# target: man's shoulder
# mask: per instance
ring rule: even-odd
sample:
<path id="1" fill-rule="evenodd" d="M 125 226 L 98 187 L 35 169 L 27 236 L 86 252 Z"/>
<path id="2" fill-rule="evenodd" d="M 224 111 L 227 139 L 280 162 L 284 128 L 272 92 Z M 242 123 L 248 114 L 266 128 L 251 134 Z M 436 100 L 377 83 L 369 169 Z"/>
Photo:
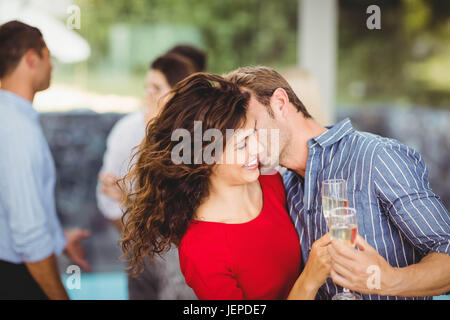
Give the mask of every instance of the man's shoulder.
<path id="1" fill-rule="evenodd" d="M 14 125 L 13 120 L 18 119 L 26 118 L 26 117 L 23 113 L 19 111 L 17 107 L 7 101 L 0 100 L 0 107 L 1 113 L 0 122 L 2 125 L 8 125 L 8 122 L 10 125 Z"/>
<path id="2" fill-rule="evenodd" d="M 371 146 L 373 149 L 373 147 L 385 144 L 391 143 L 393 139 L 388 138 L 374 133 L 362 131 L 355 130 L 354 132 L 349 135 L 349 140 L 350 140 L 357 143 L 352 143 L 353 148 L 359 148 L 364 145 L 368 147 Z"/>
<path id="3" fill-rule="evenodd" d="M 376 155 L 377 154 L 384 153 L 390 150 L 395 150 L 396 152 L 408 155 L 411 154 L 411 155 L 418 154 L 414 148 L 407 145 L 393 138 L 386 137 L 372 133 L 368 132 L 360 131 L 355 131 L 350 139 L 358 141 L 354 145 L 353 143 L 352 147 L 358 150 L 362 150 L 365 152 L 370 152 Z"/>
<path id="4" fill-rule="evenodd" d="M 18 110 L 13 106 L 9 104 L 0 102 L 1 117 L 0 118 L 0 139 L 5 142 L 16 143 L 20 142 L 20 146 L 28 143 L 35 144 L 37 140 L 41 137 L 40 125 L 37 121 L 33 121 L 30 117 Z"/>
<path id="5" fill-rule="evenodd" d="M 420 153 L 413 148 L 393 138 L 389 138 L 374 134 L 365 132 L 355 132 L 361 138 L 358 145 L 350 152 L 358 156 L 354 156 L 355 166 L 362 169 L 363 172 L 381 172 L 374 170 L 374 168 L 390 170 L 391 167 L 400 168 L 421 168 L 421 170 L 425 170 L 425 163 Z M 401 170 L 392 170 L 396 172 L 401 173 Z"/>

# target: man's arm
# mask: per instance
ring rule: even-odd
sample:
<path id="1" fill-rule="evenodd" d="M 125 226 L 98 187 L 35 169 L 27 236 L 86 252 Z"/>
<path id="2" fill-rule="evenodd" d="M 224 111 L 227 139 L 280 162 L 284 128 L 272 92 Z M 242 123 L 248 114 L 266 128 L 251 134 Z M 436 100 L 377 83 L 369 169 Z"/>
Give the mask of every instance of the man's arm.
<path id="1" fill-rule="evenodd" d="M 42 168 L 44 159 L 41 147 L 42 142 L 39 138 L 39 132 L 31 130 L 24 125 L 20 131 L 14 132 L 8 137 L 8 143 L 0 143 L 0 153 L 3 158 L 0 162 L 0 175 L 2 179 L 1 183 L 0 202 L 6 213 L 6 219 L 10 232 L 11 243 L 9 244 L 30 270 L 31 274 L 49 297 L 62 299 L 67 297 L 58 272 L 55 255 L 65 246 L 66 241 L 63 235 L 61 240 L 54 234 L 62 230 L 54 230 L 60 227 L 58 221 L 54 221 L 52 227 L 52 219 L 57 219 L 55 212 L 48 212 L 47 202 L 53 202 L 54 198 L 43 192 L 43 173 Z"/>
<path id="2" fill-rule="evenodd" d="M 434 296 L 444 294 L 450 291 L 450 256 L 440 253 L 431 253 L 423 258 L 419 263 L 403 268 L 398 269 L 395 273 L 397 277 L 396 285 L 392 286 L 390 294 L 391 295 L 410 297 L 419 296 Z"/>
<path id="3" fill-rule="evenodd" d="M 59 272 L 55 255 L 53 254 L 48 257 L 40 261 L 36 262 L 24 262 L 29 271 L 32 276 L 40 286 L 48 297 L 49 299 L 60 300 L 68 300 L 69 298 L 60 278 Z"/>
<path id="4" fill-rule="evenodd" d="M 375 294 L 387 296 L 419 297 L 426 296 L 432 296 L 444 294 L 450 291 L 450 256 L 442 253 L 431 253 L 424 257 L 419 263 L 401 268 L 395 268 L 389 265 L 387 261 L 371 246 L 358 234 L 356 244 L 361 251 L 354 250 L 337 240 L 333 240 L 329 250 L 333 262 L 332 267 L 331 275 L 334 282 L 348 289 L 365 294 Z"/>
<path id="5" fill-rule="evenodd" d="M 424 257 L 420 262 L 403 268 L 394 268 L 361 237 L 357 237 L 357 245 L 362 251 L 358 251 L 344 247 L 334 240 L 330 250 L 333 261 L 332 276 L 334 281 L 343 286 L 364 293 L 405 296 L 426 296 L 444 294 L 450 290 L 450 216 L 440 200 L 432 191 L 429 185 L 427 169 L 421 156 L 415 150 L 402 146 L 393 146 L 387 145 L 379 148 L 375 153 L 372 173 L 374 188 L 378 198 L 383 204 L 384 212 L 392 223 L 410 244 L 423 253 Z M 368 289 L 367 281 L 374 280 L 375 275 L 369 272 L 379 272 L 380 278 L 380 289 Z"/>

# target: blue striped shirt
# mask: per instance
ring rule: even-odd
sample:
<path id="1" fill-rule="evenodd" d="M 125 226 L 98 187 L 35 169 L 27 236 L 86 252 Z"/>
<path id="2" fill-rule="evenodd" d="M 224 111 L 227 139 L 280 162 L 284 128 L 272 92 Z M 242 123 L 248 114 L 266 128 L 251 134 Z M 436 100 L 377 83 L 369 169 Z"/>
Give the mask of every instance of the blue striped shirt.
<path id="1" fill-rule="evenodd" d="M 16 263 L 40 261 L 52 254 L 60 254 L 64 248 L 66 240 L 56 214 L 54 197 L 55 173 L 54 162 L 43 134 L 38 119 L 38 114 L 33 108 L 30 102 L 8 91 L 0 90 L 0 251 L 0 260 Z"/>
<path id="2" fill-rule="evenodd" d="M 433 193 L 429 185 L 427 168 L 419 153 L 393 139 L 385 138 L 372 134 L 354 130 L 349 119 L 345 119 L 331 128 L 321 135 L 308 141 L 309 154 L 304 178 L 289 169 L 283 177 L 287 195 L 288 210 L 298 232 L 301 245 L 303 266 L 307 261 L 312 244 L 327 232 L 326 222 L 322 213 L 321 182 L 327 179 L 347 179 L 349 206 L 357 209 L 358 231 L 370 245 L 394 267 L 403 267 L 417 263 L 426 255 L 433 252 L 450 254 L 450 219 L 449 214 L 437 195 Z M 334 284 L 330 277 L 318 292 L 316 299 L 330 299 L 337 292 L 342 292 L 342 288 Z M 390 297 L 374 295 L 363 295 L 363 299 L 408 299 L 403 297 Z M 412 299 L 429 299 L 424 296 Z"/>

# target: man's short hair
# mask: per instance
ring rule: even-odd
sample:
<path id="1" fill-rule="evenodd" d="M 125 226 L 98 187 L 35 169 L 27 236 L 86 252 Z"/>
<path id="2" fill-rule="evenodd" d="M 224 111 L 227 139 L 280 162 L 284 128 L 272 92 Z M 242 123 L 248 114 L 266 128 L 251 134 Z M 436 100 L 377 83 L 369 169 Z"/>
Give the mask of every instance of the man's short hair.
<path id="1" fill-rule="evenodd" d="M 247 67 L 242 67 L 225 75 L 225 79 L 237 84 L 238 86 L 250 89 L 258 101 L 266 107 L 267 111 L 271 117 L 274 117 L 273 111 L 270 107 L 270 99 L 277 88 L 281 88 L 285 90 L 291 103 L 295 106 L 298 111 L 302 113 L 305 118 L 311 118 L 311 116 L 305 107 L 286 80 L 277 72 L 272 68 L 261 66 L 251 66 Z"/>
<path id="2" fill-rule="evenodd" d="M 36 28 L 18 21 L 10 21 L 0 26 L 0 78 L 2 78 L 10 73 L 14 71 L 24 54 L 30 49 L 35 50 L 38 55 L 42 57 L 42 50 L 45 45 L 41 32 Z"/>

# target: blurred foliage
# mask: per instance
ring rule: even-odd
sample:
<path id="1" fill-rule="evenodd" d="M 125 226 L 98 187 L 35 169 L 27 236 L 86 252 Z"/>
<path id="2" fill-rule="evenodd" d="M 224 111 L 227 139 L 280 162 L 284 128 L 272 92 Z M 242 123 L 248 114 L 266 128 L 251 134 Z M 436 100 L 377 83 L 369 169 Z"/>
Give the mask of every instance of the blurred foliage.
<path id="1" fill-rule="evenodd" d="M 340 101 L 357 102 L 378 101 L 401 102 L 446 107 L 450 107 L 450 0 L 339 0 L 338 39 L 338 97 Z M 223 73 L 243 65 L 265 64 L 279 69 L 297 64 L 297 28 L 298 0 L 138 0 L 76 0 L 82 11 L 82 29 L 78 32 L 88 40 L 92 48 L 92 55 L 88 63 L 89 70 L 108 65 L 110 28 L 117 24 L 158 26 L 168 24 L 194 27 L 200 32 L 204 49 L 209 53 L 208 70 L 215 73 Z M 366 8 L 374 3 L 381 8 L 381 30 L 369 30 L 366 26 Z M 143 71 L 133 71 L 135 79 L 143 76 Z M 100 85 L 96 79 L 93 84 Z M 149 42 L 153 39 L 142 39 Z"/>
<path id="2" fill-rule="evenodd" d="M 339 54 L 338 89 L 341 100 L 352 100 L 358 102 L 380 100 L 450 108 L 450 1 L 434 0 L 340 0 L 339 33 Z M 367 6 L 375 4 L 381 8 L 381 30 L 370 30 L 366 28 L 366 20 L 369 15 L 365 14 Z"/>
<path id="3" fill-rule="evenodd" d="M 203 38 L 204 46 L 209 56 L 209 71 L 219 73 L 226 72 L 240 65 L 263 63 L 277 66 L 289 63 L 295 63 L 296 53 L 297 0 L 286 0 L 282 2 L 270 0 L 229 0 L 225 1 L 213 0 L 80 0 L 75 2 L 82 8 L 82 27 L 80 32 L 93 46 L 92 65 L 108 55 L 108 31 L 113 24 L 126 23 L 131 25 L 144 24 L 154 25 L 171 23 L 197 27 Z"/>

